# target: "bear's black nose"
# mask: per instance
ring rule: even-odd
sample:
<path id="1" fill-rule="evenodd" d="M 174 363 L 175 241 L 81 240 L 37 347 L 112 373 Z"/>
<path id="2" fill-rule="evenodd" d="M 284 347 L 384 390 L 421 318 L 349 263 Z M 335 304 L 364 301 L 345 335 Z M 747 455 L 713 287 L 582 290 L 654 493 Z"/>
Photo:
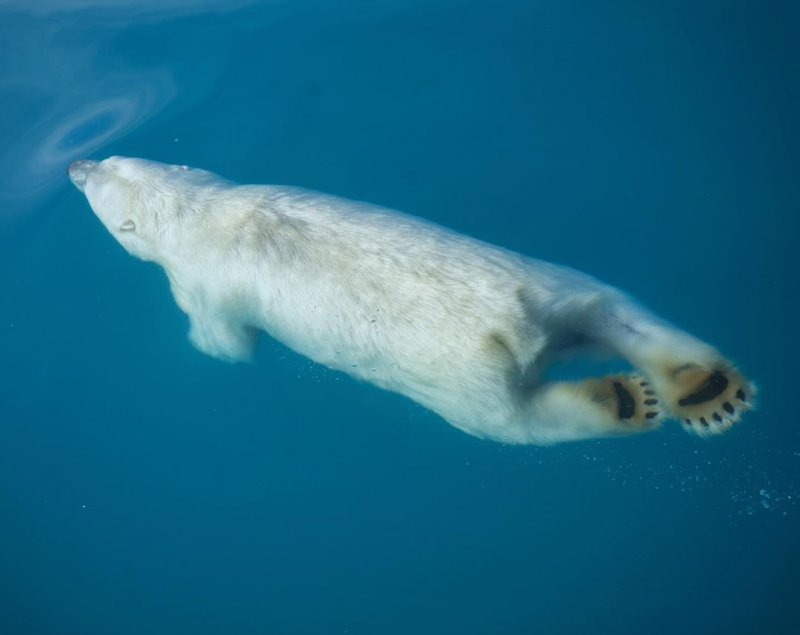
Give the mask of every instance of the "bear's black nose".
<path id="1" fill-rule="evenodd" d="M 89 160 L 79 160 L 70 164 L 68 168 L 68 175 L 75 186 L 81 191 L 83 191 L 87 176 L 92 169 L 96 166 L 97 162 Z"/>

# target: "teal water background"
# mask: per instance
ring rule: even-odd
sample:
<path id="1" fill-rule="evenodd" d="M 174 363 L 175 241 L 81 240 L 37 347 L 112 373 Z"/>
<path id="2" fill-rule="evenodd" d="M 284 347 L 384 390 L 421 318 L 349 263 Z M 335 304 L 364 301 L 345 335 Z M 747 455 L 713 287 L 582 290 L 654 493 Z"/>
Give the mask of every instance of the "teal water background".
<path id="1" fill-rule="evenodd" d="M 789 2 L 392 1 L 194 2 L 187 0 L 0 0 L 0 501 L 0 632 L 4 635 L 74 634 L 627 634 L 800 633 L 800 437 L 797 412 L 798 231 L 800 146 L 797 5 Z M 69 161 L 117 154 L 207 168 L 239 182 L 293 184 L 394 207 L 532 256 L 574 266 L 629 291 L 658 313 L 719 347 L 760 384 L 760 408 L 729 434 L 708 441 L 690 437 L 672 423 L 652 435 L 541 448 L 505 446 L 469 437 L 408 401 L 314 365 L 265 337 L 252 365 L 225 365 L 193 350 L 162 271 L 128 257 L 102 227 L 64 173 Z"/>

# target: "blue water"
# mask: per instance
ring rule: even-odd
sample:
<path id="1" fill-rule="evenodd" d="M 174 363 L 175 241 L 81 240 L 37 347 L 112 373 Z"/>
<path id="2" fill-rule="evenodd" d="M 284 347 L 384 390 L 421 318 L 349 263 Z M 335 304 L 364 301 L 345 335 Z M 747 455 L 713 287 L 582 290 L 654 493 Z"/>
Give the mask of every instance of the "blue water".
<path id="1" fill-rule="evenodd" d="M 797 405 L 798 231 L 800 146 L 797 5 L 789 2 L 360 1 L 194 2 L 188 0 L 6 0 L 0 3 L 0 524 L 0 634 L 74 634 L 627 634 L 800 633 L 800 436 Z M 509 447 L 468 437 L 409 401 L 321 368 L 266 338 L 251 365 L 226 365 L 195 352 L 186 339 L 187 321 L 172 300 L 162 271 L 128 257 L 101 226 L 64 174 L 69 161 L 116 154 L 203 167 L 240 182 L 295 184 L 394 207 L 533 256 L 571 265 L 628 290 L 657 312 L 722 349 L 761 386 L 760 408 L 726 436 L 700 441 L 671 424 L 649 436 L 542 447 Z"/>

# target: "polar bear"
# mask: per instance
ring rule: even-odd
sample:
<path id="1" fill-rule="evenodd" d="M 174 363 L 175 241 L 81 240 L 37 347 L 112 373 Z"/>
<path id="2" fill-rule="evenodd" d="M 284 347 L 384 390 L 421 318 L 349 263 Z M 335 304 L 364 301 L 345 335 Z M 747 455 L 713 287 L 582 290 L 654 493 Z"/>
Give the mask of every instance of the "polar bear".
<path id="1" fill-rule="evenodd" d="M 411 398 L 469 434 L 512 444 L 545 444 L 653 430 L 670 414 L 688 430 L 703 437 L 727 431 L 753 404 L 754 386 L 712 347 L 652 315 L 621 292 L 574 270 L 524 257 L 396 211 L 293 187 L 235 185 L 207 171 L 131 158 L 113 157 L 100 161 L 75 161 L 68 174 L 112 236 L 133 256 L 159 264 L 167 274 L 175 300 L 190 319 L 190 340 L 199 350 L 223 360 L 247 360 L 262 330 L 314 361 Z M 555 361 L 593 348 L 624 358 L 639 371 L 572 382 L 546 380 L 542 373 Z"/>

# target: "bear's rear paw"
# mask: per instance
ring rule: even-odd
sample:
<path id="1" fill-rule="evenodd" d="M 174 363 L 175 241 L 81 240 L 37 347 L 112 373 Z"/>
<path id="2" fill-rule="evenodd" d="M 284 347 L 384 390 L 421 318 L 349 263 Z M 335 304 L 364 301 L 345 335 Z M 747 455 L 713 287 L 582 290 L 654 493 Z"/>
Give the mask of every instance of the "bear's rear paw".
<path id="1" fill-rule="evenodd" d="M 740 373 L 730 366 L 705 367 L 693 364 L 685 364 L 670 370 L 670 398 L 668 405 L 673 414 L 680 420 L 687 431 L 703 436 L 719 434 L 727 430 L 740 420 L 742 414 L 753 407 L 755 389 Z"/>
<path id="2" fill-rule="evenodd" d="M 660 424 L 662 417 L 661 403 L 647 380 L 637 376 L 610 376 L 595 380 L 589 380 L 593 385 L 593 401 L 605 408 L 618 425 L 630 432 L 645 431 L 655 428 Z"/>

